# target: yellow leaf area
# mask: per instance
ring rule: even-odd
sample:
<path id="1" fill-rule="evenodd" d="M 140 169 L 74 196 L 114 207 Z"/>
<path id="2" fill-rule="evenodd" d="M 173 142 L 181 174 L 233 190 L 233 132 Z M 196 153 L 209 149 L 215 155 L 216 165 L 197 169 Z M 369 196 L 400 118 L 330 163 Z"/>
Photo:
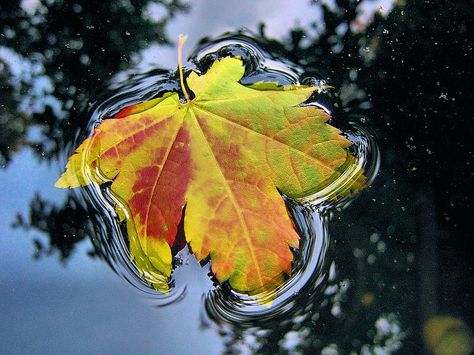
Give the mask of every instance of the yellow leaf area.
<path id="1" fill-rule="evenodd" d="M 117 210 L 121 220 L 126 220 L 132 259 L 148 281 L 160 290 L 165 291 L 172 268 L 171 247 L 175 242 L 183 212 L 185 239 L 200 262 L 210 257 L 213 273 L 220 283 L 227 281 L 234 290 L 251 294 L 276 288 L 291 273 L 293 254 L 290 248 L 298 248 L 299 240 L 280 192 L 292 198 L 305 196 L 332 183 L 355 160 L 346 149 L 351 143 L 335 128 L 326 123 L 329 117 L 325 111 L 313 105 L 301 106 L 316 88 L 295 85 L 282 87 L 269 83 L 246 86 L 239 83 L 244 73 L 242 59 L 227 57 L 213 63 L 210 69 L 202 76 L 193 71 L 186 80 L 195 98 L 181 103 L 177 93 L 167 93 L 159 98 L 126 108 L 113 119 L 104 120 L 89 139 L 83 142 L 68 162 L 66 171 L 57 182 L 57 187 L 74 187 L 111 181 L 110 191 L 117 201 Z M 353 183 L 354 191 L 364 186 L 364 178 L 361 172 Z"/>

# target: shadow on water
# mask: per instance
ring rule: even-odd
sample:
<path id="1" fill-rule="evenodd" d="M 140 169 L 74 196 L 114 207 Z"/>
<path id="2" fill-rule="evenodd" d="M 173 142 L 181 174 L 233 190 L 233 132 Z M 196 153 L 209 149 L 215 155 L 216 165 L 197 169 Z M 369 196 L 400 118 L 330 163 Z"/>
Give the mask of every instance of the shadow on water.
<path id="1" fill-rule="evenodd" d="M 307 76 L 323 79 L 336 88 L 323 104 L 330 107 L 343 131 L 354 122 L 374 129 L 382 153 L 380 174 L 374 184 L 347 208 L 333 208 L 331 221 L 326 227 L 331 239 L 326 256 L 325 287 L 304 296 L 311 300 L 294 315 L 271 326 L 236 326 L 222 321 L 217 329 L 225 340 L 227 353 L 237 353 L 246 350 L 274 353 L 289 351 L 305 353 L 336 349 L 345 354 L 353 350 L 368 353 L 378 347 L 389 351 L 401 348 L 403 353 L 419 352 L 422 345 L 420 334 L 424 321 L 435 314 L 448 313 L 465 320 L 474 319 L 472 292 L 473 277 L 469 239 L 473 232 L 469 211 L 473 204 L 466 191 L 467 181 L 472 175 L 470 142 L 472 129 L 471 110 L 472 44 L 468 34 L 472 33 L 473 13 L 468 1 L 446 4 L 419 1 L 399 2 L 389 14 L 376 16 L 366 27 L 356 21 L 358 1 L 337 0 L 334 7 L 322 6 L 324 23 L 292 30 L 284 40 L 267 39 L 264 23 L 255 40 L 273 58 L 285 58 Z M 4 167 L 21 147 L 30 146 L 40 160 L 64 160 L 65 152 L 88 133 L 87 121 L 105 90 L 111 98 L 114 92 L 107 89 L 109 79 L 122 70 L 133 68 L 133 53 L 150 45 L 150 38 L 165 46 L 164 26 L 175 13 L 187 9 L 180 1 L 168 2 L 161 22 L 144 21 L 142 15 L 147 2 L 134 2 L 133 9 L 110 2 L 75 1 L 75 6 L 52 1 L 45 12 L 38 11 L 33 17 L 21 10 L 18 1 L 2 3 L 0 13 L 2 32 L 0 39 L 1 117 L 0 144 L 1 162 Z M 94 210 L 85 210 L 77 196 L 70 195 L 63 205 L 53 205 L 41 193 L 30 204 L 30 216 L 18 216 L 16 226 L 34 230 L 48 237 L 48 247 L 35 240 L 39 254 L 58 251 L 61 260 L 67 260 L 78 244 L 90 237 L 94 239 L 110 227 L 95 219 Z M 213 327 L 229 307 L 214 300 L 218 289 L 204 299 L 203 327 Z M 94 253 L 102 256 L 107 252 L 97 247 Z M 146 77 L 157 78 L 166 73 L 157 72 Z M 323 223 L 321 219 L 315 223 L 323 234 Z M 117 272 L 125 274 L 109 260 Z"/>

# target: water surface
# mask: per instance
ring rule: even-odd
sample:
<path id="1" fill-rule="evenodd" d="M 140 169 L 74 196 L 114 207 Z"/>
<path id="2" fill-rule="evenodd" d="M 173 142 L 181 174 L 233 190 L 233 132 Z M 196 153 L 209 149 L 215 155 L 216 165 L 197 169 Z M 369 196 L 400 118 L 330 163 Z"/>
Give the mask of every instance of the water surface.
<path id="1" fill-rule="evenodd" d="M 468 5 L 408 4 L 399 3 L 392 9 L 391 2 L 369 2 L 354 12 L 355 3 L 345 1 L 340 12 L 332 2 L 326 10 L 311 2 L 226 2 L 225 8 L 208 1 L 192 2 L 187 12 L 177 1 L 166 7 L 150 7 L 147 2 L 66 2 L 11 1 L 0 7 L 1 151 L 0 266 L 1 353 L 9 353 L 183 353 L 319 353 L 374 353 L 377 348 L 400 353 L 419 353 L 423 347 L 421 330 L 425 320 L 436 314 L 449 314 L 472 325 L 472 252 L 468 242 L 473 230 L 467 216 L 472 202 L 465 188 L 471 175 L 469 141 L 472 130 L 470 76 L 468 36 L 472 20 Z M 202 37 L 212 41 L 226 31 L 234 31 L 246 27 L 267 52 L 296 65 L 306 76 L 324 79 L 335 88 L 323 104 L 331 109 L 336 124 L 346 131 L 355 126 L 374 132 L 381 149 L 381 167 L 376 181 L 348 206 L 337 206 L 326 218 L 311 221 L 321 233 L 326 228 L 331 240 L 315 239 L 324 250 L 327 268 L 314 291 L 294 296 L 298 311 L 269 325 L 255 321 L 229 322 L 242 314 L 229 312 L 229 305 L 215 299 L 211 280 L 193 258 L 184 258 L 185 266 L 175 274 L 177 284 L 186 285 L 183 297 L 165 307 L 153 296 L 125 281 L 115 263 L 100 255 L 96 238 L 104 228 L 91 211 L 84 210 L 75 196 L 53 187 L 72 145 L 85 135 L 92 111 L 121 88 L 124 82 L 164 75 L 160 69 L 176 68 L 175 46 L 165 46 L 166 40 L 175 41 L 180 32 L 191 35 L 185 55 L 192 55 Z M 381 14 L 370 26 L 373 10 Z"/>

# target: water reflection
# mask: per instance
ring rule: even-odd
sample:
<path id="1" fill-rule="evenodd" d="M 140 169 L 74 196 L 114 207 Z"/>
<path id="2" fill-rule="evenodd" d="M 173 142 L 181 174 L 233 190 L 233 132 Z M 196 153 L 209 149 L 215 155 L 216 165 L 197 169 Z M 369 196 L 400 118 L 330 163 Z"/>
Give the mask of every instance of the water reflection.
<path id="1" fill-rule="evenodd" d="M 355 161 L 348 162 L 346 170 L 342 171 L 339 177 L 321 191 L 297 201 L 286 200 L 302 237 L 302 244 L 296 260 L 293 275 L 278 289 L 250 296 L 236 293 L 225 284 L 209 297 L 209 302 L 214 302 L 211 308 L 221 312 L 221 316 L 229 321 L 237 322 L 241 325 L 285 315 L 294 309 L 299 292 L 309 287 L 314 295 L 324 279 L 323 267 L 328 240 L 326 223 L 322 221 L 322 215 L 327 214 L 330 207 L 347 205 L 351 198 L 337 199 L 352 189 L 352 185 L 365 169 L 369 183 L 375 177 L 378 161 L 377 153 L 374 160 L 370 153 L 377 152 L 376 144 L 371 136 L 353 124 L 347 135 L 353 138 Z M 156 300 L 162 300 L 159 304 L 169 303 L 182 298 L 187 284 L 176 285 L 173 277 L 167 282 L 167 278 L 156 271 L 130 261 L 130 241 L 122 223 L 118 221 L 115 205 L 119 203 L 109 191 L 110 184 L 100 185 L 93 183 L 81 190 L 84 203 L 91 210 L 98 211 L 93 218 L 100 221 L 101 228 L 96 228 L 96 234 L 93 238 L 97 249 L 119 274 L 125 275 L 127 280 L 138 288 L 152 295 L 156 284 L 168 283 L 169 294 L 156 293 Z M 242 57 L 245 67 L 245 73 L 242 82 L 249 84 L 260 82 L 276 82 L 282 85 L 299 83 L 301 69 L 285 60 L 278 60 L 262 50 L 252 38 L 241 34 L 237 35 L 229 34 L 211 42 L 204 42 L 191 59 L 199 72 L 205 72 L 214 61 L 230 55 Z M 102 120 L 113 116 L 125 107 L 160 97 L 166 92 L 179 90 L 176 71 L 164 72 L 159 75 L 156 71 L 129 81 L 107 100 L 99 105 L 93 112 L 87 130 L 81 130 L 77 137 L 89 136 Z M 323 84 L 320 90 L 316 90 L 309 104 L 319 105 L 318 99 L 328 93 Z M 176 248 L 175 253 L 184 254 L 174 258 L 175 268 L 189 251 Z M 306 81 L 321 83 L 316 78 L 306 78 Z M 179 233 L 183 233 L 182 224 Z M 266 302 L 272 304 L 263 306 Z"/>
<path id="2" fill-rule="evenodd" d="M 161 17 L 156 18 L 148 14 L 148 0 L 129 2 L 102 1 L 94 5 L 86 0 L 72 2 L 53 1 L 41 2 L 10 1 L 2 3 L 0 15 L 3 35 L 0 40 L 0 59 L 3 88 L 2 96 L 9 105 L 2 106 L 2 127 L 9 128 L 6 132 L 2 130 L 0 145 L 2 164 L 8 163 L 16 147 L 26 144 L 34 147 L 40 157 L 51 159 L 59 156 L 65 144 L 73 140 L 77 127 L 87 123 L 85 112 L 108 84 L 108 80 L 113 74 L 130 66 L 133 58 L 139 50 L 153 42 L 163 45 L 170 42 L 165 35 L 164 27 L 175 14 L 187 9 L 186 3 L 176 0 L 158 5 L 161 9 Z M 25 137 L 28 127 L 34 125 L 40 128 L 41 135 L 30 141 Z"/>
<path id="3" fill-rule="evenodd" d="M 332 273 L 328 273 L 327 253 L 329 246 L 328 223 L 334 209 L 342 209 L 349 204 L 350 198 L 329 202 L 345 188 L 346 179 L 338 180 L 323 193 L 315 194 L 298 202 L 287 200 L 288 204 L 303 240 L 295 265 L 294 274 L 276 294 L 268 296 L 273 299 L 271 305 L 261 305 L 261 299 L 266 296 L 258 295 L 259 299 L 236 293 L 225 285 L 218 285 L 204 296 L 203 324 L 214 323 L 222 332 L 228 332 L 231 337 L 252 330 L 270 336 L 273 328 L 287 329 L 287 337 L 291 338 L 294 324 L 308 322 L 319 323 L 321 309 L 326 309 L 334 317 L 340 317 L 342 304 L 350 282 L 337 283 L 334 263 Z M 163 295 L 153 290 L 130 261 L 126 234 L 116 218 L 113 199 L 108 195 L 108 189 L 93 185 L 83 190 L 85 202 L 99 212 L 96 216 L 101 220 L 96 229 L 94 241 L 96 247 L 115 271 L 137 288 L 145 292 L 158 307 L 184 299 L 188 281 L 180 284 L 171 279 L 169 295 Z M 276 68 L 270 67 L 265 59 L 272 57 L 263 51 L 248 37 L 228 35 L 203 46 L 202 52 L 198 50 L 193 62 L 201 72 L 216 59 L 230 54 L 242 56 L 246 64 L 246 75 L 242 82 L 268 81 L 267 76 L 284 84 L 298 82 L 300 69 L 295 66 L 288 66 L 283 62 Z M 175 71 L 139 77 L 126 87 L 120 88 L 110 99 L 99 105 L 93 112 L 87 135 L 105 118 L 112 116 L 124 107 L 159 96 L 165 91 L 179 90 Z M 347 134 L 354 143 L 353 151 L 357 158 L 357 166 L 365 170 L 369 183 L 376 176 L 379 162 L 378 149 L 371 135 L 354 122 L 340 119 L 340 125 L 347 127 Z M 190 256 L 185 248 L 175 258 L 174 265 L 181 265 L 183 260 Z M 297 331 L 303 342 L 310 334 L 305 331 Z M 280 344 L 283 348 L 293 346 L 289 340 Z M 319 92 L 316 97 L 324 96 L 327 92 Z M 328 279 L 332 286 L 326 289 Z M 399 331 L 395 336 L 403 337 Z"/>
<path id="4" fill-rule="evenodd" d="M 54 161 L 65 159 L 63 152 L 72 148 L 78 133 L 88 134 L 80 128 L 88 125 L 88 112 L 102 93 L 111 75 L 132 65 L 132 59 L 142 47 L 149 46 L 148 39 L 153 37 L 153 42 L 163 45 L 169 42 L 164 33 L 164 26 L 179 12 L 186 11 L 187 5 L 180 1 L 172 1 L 165 4 L 156 5 L 161 9 L 161 17 L 157 18 L 149 14 L 148 1 L 135 1 L 133 6 L 127 2 L 114 5 L 115 1 L 107 1 L 92 5 L 89 1 L 77 1 L 73 3 L 8 1 L 2 4 L 0 13 L 3 36 L 0 37 L 0 93 L 2 97 L 0 129 L 0 166 L 7 167 L 14 154 L 23 147 L 30 147 L 40 160 Z M 39 195 L 31 202 L 29 217 L 18 216 L 15 226 L 34 228 L 51 236 L 49 247 L 36 240 L 37 255 L 58 250 L 63 259 L 71 254 L 76 244 L 85 239 L 88 234 L 81 226 L 88 223 L 88 214 L 76 196 L 70 196 L 62 206 L 58 206 Z"/>
<path id="5" fill-rule="evenodd" d="M 314 14 L 299 4 L 298 10 L 312 16 L 300 26 L 286 26 L 283 34 L 268 34 L 264 28 L 285 28 L 262 12 L 254 16 L 266 19 L 258 36 L 267 43 L 266 49 L 299 65 L 307 75 L 324 79 L 336 88 L 324 106 L 336 101 L 332 96 L 339 96 L 345 106 L 331 107 L 336 117 L 347 117 L 375 128 L 383 151 L 381 173 L 370 189 L 356 200 L 349 209 L 335 210 L 329 229 L 332 241 L 329 252 L 334 258 L 334 278 L 328 281 L 330 295 L 301 319 L 296 317 L 276 329 L 257 329 L 219 328 L 229 353 L 258 348 L 261 353 L 290 352 L 328 352 L 337 348 L 340 353 L 359 352 L 365 344 L 372 344 L 378 329 L 392 329 L 391 314 L 395 315 L 405 334 L 402 353 L 417 353 L 421 351 L 420 324 L 433 313 L 446 312 L 468 320 L 473 319 L 472 296 L 471 208 L 473 203 L 466 191 L 471 173 L 472 152 L 468 149 L 472 131 L 469 119 L 472 108 L 470 36 L 474 14 L 466 3 L 406 2 L 399 0 L 393 10 L 375 18 L 365 26 L 356 29 L 358 8 L 363 2 L 337 0 L 328 7 L 314 1 Z M 0 46 L 12 49 L 30 64 L 38 57 L 43 61 L 44 74 L 53 81 L 54 91 L 49 93 L 61 102 L 61 109 L 67 116 L 61 120 L 47 104 L 44 113 L 29 114 L 18 110 L 20 100 L 10 82 L 10 66 L 0 59 L 1 97 L 0 146 L 3 166 L 20 154 L 22 146 L 31 147 L 39 161 L 54 161 L 72 141 L 78 129 L 87 125 L 88 115 L 84 114 L 103 93 L 102 83 L 122 69 L 125 73 L 139 48 L 147 48 L 152 41 L 165 42 L 164 23 L 149 25 L 140 15 L 147 2 L 134 2 L 135 11 L 131 13 L 121 5 L 114 6 L 111 1 L 97 2 L 76 1 L 82 9 L 70 3 L 60 5 L 58 1 L 43 2 L 49 13 L 32 16 L 19 9 L 19 1 L 2 2 L 0 13 L 2 33 Z M 72 255 L 79 242 L 88 239 L 87 225 L 92 215 L 73 199 L 39 204 L 31 201 L 31 216 L 23 212 L 22 226 L 45 234 L 51 240 L 40 250 L 59 250 L 61 255 Z M 190 11 L 194 14 L 212 13 L 209 8 Z M 33 331 L 29 324 L 15 334 L 20 334 Z M 203 314 L 203 327 L 214 327 Z M 339 110 L 351 111 L 355 116 L 339 115 Z M 29 90 L 29 83 L 20 89 L 20 96 Z M 228 10 L 235 16 L 241 12 L 239 7 Z M 172 17 L 180 9 L 164 11 Z M 7 191 L 7 202 L 16 193 Z M 10 297 L 23 300 L 19 292 Z M 186 32 L 175 24 L 176 33 Z M 82 46 L 77 40 L 78 32 L 83 39 Z M 170 320 L 178 315 L 166 313 Z M 222 31 L 208 30 L 211 35 Z M 279 8 L 272 3 L 265 6 Z"/>
<path id="6" fill-rule="evenodd" d="M 327 219 L 321 217 L 321 213 L 308 207 L 293 205 L 290 209 L 302 239 L 299 251 L 293 269 L 293 274 L 276 293 L 270 304 L 263 305 L 257 299 L 233 292 L 231 289 L 221 285 L 207 294 L 204 299 L 205 308 L 207 317 L 222 326 L 229 325 L 244 329 L 259 326 L 265 329 L 277 324 L 286 319 L 287 320 L 305 311 L 306 306 L 313 303 L 320 298 L 322 289 L 326 288 L 327 270 L 327 252 L 329 244 L 329 236 L 327 230 Z"/>

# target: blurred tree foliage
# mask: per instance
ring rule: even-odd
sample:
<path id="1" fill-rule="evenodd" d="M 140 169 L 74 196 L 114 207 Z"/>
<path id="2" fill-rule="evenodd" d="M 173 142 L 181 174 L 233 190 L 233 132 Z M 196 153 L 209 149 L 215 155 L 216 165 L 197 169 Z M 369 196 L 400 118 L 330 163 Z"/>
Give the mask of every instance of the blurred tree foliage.
<path id="1" fill-rule="evenodd" d="M 465 184 L 472 175 L 471 161 L 473 152 L 468 144 L 472 138 L 473 126 L 470 104 L 474 99 L 474 92 L 470 89 L 472 77 L 473 51 L 471 36 L 474 17 L 471 1 L 444 2 L 428 1 L 398 1 L 396 7 L 386 17 L 378 12 L 371 24 L 364 28 L 356 21 L 359 1 L 337 0 L 337 8 L 334 12 L 324 5 L 324 27 L 321 34 L 312 37 L 310 29 L 297 29 L 292 32 L 290 41 L 283 44 L 283 49 L 289 58 L 307 68 L 307 73 L 312 75 L 312 68 L 323 68 L 327 73 L 327 80 L 337 88 L 341 88 L 341 95 L 347 109 L 368 116 L 370 126 L 375 128 L 385 157 L 383 169 L 391 169 L 396 175 L 405 177 L 435 191 L 436 204 L 446 226 L 458 233 L 472 234 L 472 230 L 464 229 L 472 203 Z M 303 45 L 310 37 L 310 45 Z M 315 28 L 321 27 L 315 22 Z"/>
<path id="2" fill-rule="evenodd" d="M 474 100 L 472 88 L 473 46 L 471 37 L 474 21 L 474 13 L 471 1 L 444 2 L 428 1 L 397 1 L 393 10 L 386 15 L 381 8 L 371 23 L 365 25 L 358 21 L 360 1 L 336 0 L 334 6 L 323 5 L 324 24 L 314 23 L 312 28 L 297 28 L 290 33 L 289 40 L 281 42 L 266 38 L 272 51 L 301 65 L 309 76 L 323 77 L 333 86 L 340 89 L 337 96 L 343 105 L 333 110 L 337 124 L 362 117 L 363 122 L 375 130 L 382 153 L 381 171 L 374 186 L 355 203 L 360 207 L 346 210 L 331 223 L 331 234 L 337 249 L 335 259 L 339 269 L 338 278 L 350 280 L 355 287 L 349 289 L 346 302 L 342 304 L 342 317 L 332 317 L 327 309 L 312 308 L 319 318 L 318 325 L 311 327 L 310 322 L 290 323 L 279 335 L 273 332 L 263 340 L 265 351 L 286 353 L 278 339 L 290 329 L 316 331 L 322 341 L 315 341 L 308 337 L 297 349 L 302 353 L 319 352 L 331 342 L 344 354 L 377 338 L 367 325 L 376 323 L 381 313 L 395 312 L 408 329 L 402 353 L 417 353 L 422 352 L 418 329 L 420 324 L 429 314 L 424 314 L 422 303 L 430 303 L 429 312 L 451 312 L 465 319 L 473 319 L 472 301 L 473 267 L 471 260 L 472 251 L 470 239 L 474 232 L 469 219 L 473 204 L 467 187 L 473 175 L 471 141 L 474 130 L 470 103 Z M 437 294 L 428 299 L 423 299 L 425 293 L 420 278 L 428 279 Z M 437 255 L 426 255 L 421 248 L 421 239 L 428 239 Z M 426 269 L 426 260 L 409 261 L 416 256 L 432 258 L 438 269 Z M 361 237 L 354 240 L 347 240 L 348 235 Z M 379 253 L 386 247 L 390 254 Z M 264 23 L 260 35 L 265 38 Z"/>
<path id="3" fill-rule="evenodd" d="M 0 6 L 0 46 L 11 48 L 24 58 L 32 58 L 43 67 L 41 71 L 53 80 L 53 90 L 51 94 L 61 102 L 65 115 L 60 117 L 48 107 L 42 112 L 34 112 L 30 115 L 23 112 L 12 112 L 12 101 L 19 99 L 12 94 L 12 83 L 4 78 L 0 87 L 2 98 L 7 103 L 1 105 L 0 162 L 6 165 L 19 145 L 29 142 L 42 157 L 51 158 L 57 157 L 64 145 L 72 141 L 77 128 L 87 123 L 87 115 L 78 115 L 90 106 L 113 75 L 129 66 L 133 55 L 152 42 L 165 45 L 170 43 L 165 34 L 165 26 L 176 13 L 187 10 L 187 5 L 180 0 L 159 0 L 151 2 L 146 0 L 120 0 L 90 1 L 86 0 L 64 1 L 40 1 L 31 11 L 22 7 L 20 0 L 3 1 Z M 33 124 L 42 131 L 42 138 L 31 142 L 25 137 L 27 128 Z M 162 17 L 154 20 L 147 14 L 150 2 L 162 8 Z M 24 83 L 21 94 L 30 95 L 33 88 Z M 2 68 L 8 68 L 7 63 L 3 63 Z"/>
<path id="4" fill-rule="evenodd" d="M 21 215 L 17 215 L 17 219 L 12 227 L 16 228 L 33 229 L 48 237 L 48 245 L 45 245 L 43 238 L 35 238 L 34 243 L 36 250 L 34 256 L 36 259 L 44 255 L 50 255 L 55 252 L 59 252 L 59 259 L 64 262 L 70 257 L 75 248 L 76 244 L 80 242 L 90 234 L 93 230 L 90 219 L 80 202 L 70 195 L 62 206 L 56 206 L 44 198 L 37 194 L 30 205 L 30 214 L 26 219 Z M 88 253 L 93 257 L 96 253 L 92 251 Z"/>

